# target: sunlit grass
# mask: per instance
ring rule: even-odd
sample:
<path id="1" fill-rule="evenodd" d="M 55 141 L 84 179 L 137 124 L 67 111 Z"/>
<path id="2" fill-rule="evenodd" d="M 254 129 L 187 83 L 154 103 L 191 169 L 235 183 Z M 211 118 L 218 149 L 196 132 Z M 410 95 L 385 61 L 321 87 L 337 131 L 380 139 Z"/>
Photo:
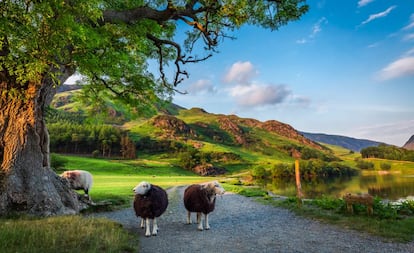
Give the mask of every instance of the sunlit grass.
<path id="1" fill-rule="evenodd" d="M 85 218 L 78 216 L 64 216 L 59 217 L 32 219 L 27 218 L 13 219 L 4 219 L 0 220 L 0 245 L 2 253 L 27 253 L 32 253 L 81 252 L 86 253 L 91 252 L 124 252 L 137 252 L 138 244 L 138 238 L 125 230 L 120 225 L 105 219 L 89 218 Z"/>
<path id="2" fill-rule="evenodd" d="M 90 194 L 91 198 L 96 202 L 115 199 L 119 200 L 126 205 L 129 205 L 133 198 L 133 194 L 132 190 L 140 181 L 146 181 L 160 186 L 166 189 L 167 188 L 179 185 L 184 185 L 214 180 L 216 177 L 201 177 L 189 171 L 184 170 L 178 167 L 170 165 L 167 161 L 156 160 L 152 160 L 148 157 L 144 159 L 128 160 L 121 160 L 101 159 L 85 157 L 69 156 L 65 156 L 68 161 L 65 169 L 77 169 L 86 170 L 92 173 L 93 177 L 93 185 Z"/>

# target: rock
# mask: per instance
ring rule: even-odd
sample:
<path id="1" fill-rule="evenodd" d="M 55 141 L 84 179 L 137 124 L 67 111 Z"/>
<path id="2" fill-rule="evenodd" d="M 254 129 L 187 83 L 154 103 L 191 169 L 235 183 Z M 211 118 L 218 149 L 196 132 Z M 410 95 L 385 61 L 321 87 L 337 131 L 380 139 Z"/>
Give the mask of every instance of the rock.
<path id="1" fill-rule="evenodd" d="M 192 167 L 192 171 L 202 176 L 207 176 L 218 175 L 226 173 L 226 169 L 213 166 L 212 164 L 201 164 L 203 165 L 198 165 L 193 168 Z"/>

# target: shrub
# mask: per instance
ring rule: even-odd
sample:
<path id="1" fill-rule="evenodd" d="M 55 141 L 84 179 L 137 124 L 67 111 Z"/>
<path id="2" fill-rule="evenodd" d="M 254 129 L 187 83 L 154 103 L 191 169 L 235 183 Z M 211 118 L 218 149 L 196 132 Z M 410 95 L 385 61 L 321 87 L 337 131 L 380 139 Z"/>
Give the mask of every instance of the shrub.
<path id="1" fill-rule="evenodd" d="M 384 170 L 390 170 L 391 168 L 391 164 L 387 163 L 381 163 L 380 166 L 381 169 Z"/>
<path id="2" fill-rule="evenodd" d="M 92 152 L 92 156 L 95 158 L 99 156 L 100 152 L 99 150 L 95 150 Z"/>
<path id="3" fill-rule="evenodd" d="M 60 169 L 64 168 L 68 161 L 67 159 L 54 153 L 52 153 L 50 158 L 51 160 L 51 167 L 56 171 Z"/>
<path id="4" fill-rule="evenodd" d="M 255 166 L 251 172 L 251 173 L 254 178 L 259 178 L 264 179 L 268 177 L 269 175 L 268 171 L 262 166 L 256 166 L 256 168 Z"/>
<path id="5" fill-rule="evenodd" d="M 398 210 L 398 213 L 404 215 L 413 215 L 414 213 L 414 201 L 412 200 L 406 200 L 408 201 L 403 201 L 400 206 Z"/>
<path id="6" fill-rule="evenodd" d="M 356 163 L 356 167 L 357 167 L 362 170 L 373 170 L 374 168 L 374 164 L 372 162 L 361 160 L 363 159 L 358 159 Z"/>
<path id="7" fill-rule="evenodd" d="M 289 177 L 293 177 L 295 172 L 293 165 L 289 164 L 280 163 L 275 165 L 271 171 L 271 174 L 272 178 L 280 178 L 285 177 L 285 178 Z"/>

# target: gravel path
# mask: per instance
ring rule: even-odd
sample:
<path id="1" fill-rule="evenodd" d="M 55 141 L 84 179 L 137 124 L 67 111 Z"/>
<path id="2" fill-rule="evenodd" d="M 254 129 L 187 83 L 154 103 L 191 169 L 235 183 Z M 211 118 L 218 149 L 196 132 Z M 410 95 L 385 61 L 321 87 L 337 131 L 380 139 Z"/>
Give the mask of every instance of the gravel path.
<path id="1" fill-rule="evenodd" d="M 125 228 L 134 231 L 140 238 L 140 253 L 153 252 L 163 253 L 188 252 L 212 252 L 216 253 L 227 252 L 318 252 L 377 252 L 414 252 L 414 242 L 406 244 L 385 242 L 380 238 L 354 231 L 340 228 L 297 216 L 286 209 L 263 205 L 249 198 L 235 194 L 227 194 L 217 198 L 215 211 L 209 215 L 211 230 L 198 231 L 195 222 L 195 214 L 193 214 L 193 225 L 186 225 L 186 212 L 182 200 L 184 187 L 176 187 L 168 190 L 169 200 L 169 205 L 166 212 L 159 218 L 158 223 L 159 229 L 158 236 L 145 237 L 143 229 L 139 228 L 139 221 L 132 208 L 112 212 L 95 214 L 96 216 L 109 218 L 122 224 Z"/>

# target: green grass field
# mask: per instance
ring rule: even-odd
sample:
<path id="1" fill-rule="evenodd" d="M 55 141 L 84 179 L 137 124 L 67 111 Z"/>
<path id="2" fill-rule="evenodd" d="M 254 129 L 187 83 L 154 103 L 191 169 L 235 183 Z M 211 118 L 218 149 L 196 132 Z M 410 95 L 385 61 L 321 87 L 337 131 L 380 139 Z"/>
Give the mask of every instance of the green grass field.
<path id="1" fill-rule="evenodd" d="M 36 218 L 24 217 L 4 218 L 0 219 L 0 252 L 5 253 L 12 252 L 27 253 L 86 252 L 138 252 L 138 237 L 125 230 L 119 225 L 106 219 L 86 218 L 79 215 L 47 218 Z M 132 188 L 140 182 L 145 180 L 165 188 L 169 187 L 213 180 L 218 178 L 196 176 L 192 173 L 170 165 L 170 163 L 147 159 L 139 159 L 131 161 L 123 160 L 112 160 L 73 156 L 61 156 L 68 160 L 64 170 L 79 169 L 90 171 L 93 175 L 94 181 L 90 194 L 93 201 L 98 202 L 103 200 L 112 202 L 117 207 L 131 206 L 133 198 Z"/>
<path id="2" fill-rule="evenodd" d="M 183 185 L 214 180 L 218 178 L 208 177 L 202 177 L 190 172 L 174 166 L 167 162 L 146 159 L 128 160 L 112 160 L 73 156 L 64 156 L 68 161 L 65 169 L 70 170 L 77 169 L 86 170 L 92 173 L 94 181 L 90 194 L 91 198 L 95 201 L 114 199 L 120 199 L 127 203 L 134 198 L 132 190 L 140 181 L 147 181 L 165 188 L 179 185 Z"/>
<path id="3" fill-rule="evenodd" d="M 86 218 L 81 215 L 47 218 L 34 218 L 24 217 L 4 218 L 0 219 L 0 244 L 3 252 L 35 252 L 123 252 L 137 252 L 139 243 L 137 235 L 132 234 L 110 220 L 93 218 Z M 255 197 L 269 203 L 270 198 L 264 190 L 258 187 L 244 187 L 240 182 L 235 173 L 246 174 L 247 168 L 242 165 L 236 165 L 230 170 L 232 175 L 225 177 L 202 177 L 174 165 L 174 159 L 155 156 L 144 156 L 139 159 L 133 160 L 104 159 L 61 155 L 68 160 L 64 170 L 75 169 L 89 170 L 94 176 L 94 184 L 90 192 L 91 198 L 96 202 L 109 200 L 116 208 L 130 206 L 133 199 L 132 187 L 144 180 L 159 185 L 164 188 L 214 180 L 219 180 L 227 191 L 232 191 L 250 197 Z M 292 209 L 299 214 L 342 226 L 371 233 L 398 241 L 409 241 L 413 239 L 413 218 L 397 219 L 386 219 L 368 218 L 364 215 L 352 216 L 340 214 L 313 207 L 309 208 L 304 207 L 300 208 L 290 206 L 288 208 Z M 354 162 L 355 155 L 339 148 L 335 153 L 341 153 L 341 158 L 350 163 Z M 414 163 L 405 163 L 393 162 L 393 167 L 395 163 L 410 169 Z"/>

